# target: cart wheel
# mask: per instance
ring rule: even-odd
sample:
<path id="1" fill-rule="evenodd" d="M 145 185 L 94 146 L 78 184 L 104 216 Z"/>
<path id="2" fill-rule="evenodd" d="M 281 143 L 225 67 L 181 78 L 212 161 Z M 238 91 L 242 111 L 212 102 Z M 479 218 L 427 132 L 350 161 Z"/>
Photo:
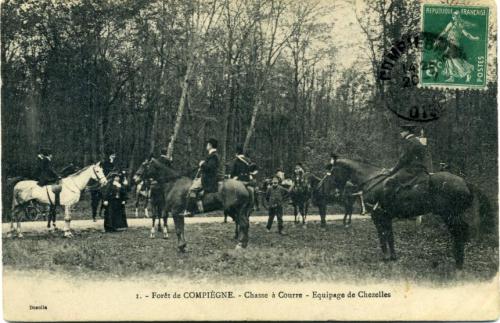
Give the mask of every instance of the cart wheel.
<path id="1" fill-rule="evenodd" d="M 25 209 L 24 211 L 26 220 L 30 221 L 34 221 L 36 220 L 38 215 L 38 212 L 37 208 L 32 205 L 28 205 Z"/>

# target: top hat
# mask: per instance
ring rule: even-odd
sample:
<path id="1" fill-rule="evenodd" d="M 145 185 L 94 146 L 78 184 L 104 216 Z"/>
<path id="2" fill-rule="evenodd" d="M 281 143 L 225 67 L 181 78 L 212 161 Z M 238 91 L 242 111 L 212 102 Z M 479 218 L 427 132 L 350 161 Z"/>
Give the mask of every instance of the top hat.
<path id="1" fill-rule="evenodd" d="M 216 139 L 212 138 L 208 139 L 207 143 L 210 143 L 213 148 L 216 149 L 218 145 L 218 141 Z"/>

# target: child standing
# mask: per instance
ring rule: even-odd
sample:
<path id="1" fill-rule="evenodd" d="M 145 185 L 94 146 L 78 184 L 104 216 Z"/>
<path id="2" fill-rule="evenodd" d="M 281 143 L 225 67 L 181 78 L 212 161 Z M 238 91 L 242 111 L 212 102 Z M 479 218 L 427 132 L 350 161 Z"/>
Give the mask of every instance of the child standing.
<path id="1" fill-rule="evenodd" d="M 275 217 L 277 217 L 278 225 L 278 234 L 284 235 L 285 233 L 283 229 L 283 204 L 287 196 L 288 191 L 279 184 L 280 179 L 276 176 L 274 176 L 271 183 L 271 186 L 268 187 L 265 200 L 267 203 L 269 214 L 267 225 L 268 232 L 270 232 L 273 222 Z"/>

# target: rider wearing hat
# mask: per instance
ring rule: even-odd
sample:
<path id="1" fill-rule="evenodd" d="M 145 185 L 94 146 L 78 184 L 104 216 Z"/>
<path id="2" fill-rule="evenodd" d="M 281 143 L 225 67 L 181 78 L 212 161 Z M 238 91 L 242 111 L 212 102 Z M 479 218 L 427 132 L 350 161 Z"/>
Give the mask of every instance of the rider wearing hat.
<path id="1" fill-rule="evenodd" d="M 401 186 L 403 186 L 415 178 L 423 174 L 427 174 L 427 170 L 425 165 L 426 149 L 425 145 L 421 141 L 419 137 L 415 134 L 416 126 L 408 124 L 401 126 L 402 129 L 400 133 L 403 140 L 403 150 L 398 162 L 395 167 L 390 170 L 388 174 L 389 178 L 385 181 L 384 188 L 384 194 L 385 198 L 393 198 Z"/>
<path id="2" fill-rule="evenodd" d="M 106 152 L 106 159 L 102 162 L 102 166 L 104 174 L 107 176 L 111 172 L 116 170 L 116 165 L 115 161 L 116 157 L 116 154 L 113 150 L 109 149 Z"/>
<path id="3" fill-rule="evenodd" d="M 52 189 L 56 197 L 54 203 L 55 206 L 60 206 L 60 200 L 61 186 L 58 182 L 61 180 L 61 176 L 54 170 L 52 163 L 52 149 L 44 147 L 39 150 L 37 158 L 36 178 L 38 179 L 38 185 L 41 186 L 56 184 Z"/>
<path id="4" fill-rule="evenodd" d="M 295 166 L 294 172 L 293 185 L 291 189 L 294 190 L 304 185 L 305 178 L 304 177 L 305 171 L 303 165 L 299 162 L 297 162 Z"/>
<path id="5" fill-rule="evenodd" d="M 214 193 L 218 191 L 218 182 L 220 161 L 217 152 L 218 143 L 216 139 L 210 138 L 207 142 L 206 149 L 208 153 L 207 157 L 199 163 L 199 172 L 200 176 L 194 179 L 189 191 L 190 191 L 189 198 L 197 198 L 197 203 L 198 212 L 204 213 L 202 201 L 203 193 Z M 186 209 L 185 214 L 189 213 Z"/>
<path id="6" fill-rule="evenodd" d="M 256 174 L 257 170 L 256 171 L 256 166 L 246 155 L 245 157 L 243 146 L 238 145 L 236 149 L 236 155 L 234 159 L 232 170 L 230 176 L 231 178 L 247 183 L 252 180 L 252 176 Z"/>

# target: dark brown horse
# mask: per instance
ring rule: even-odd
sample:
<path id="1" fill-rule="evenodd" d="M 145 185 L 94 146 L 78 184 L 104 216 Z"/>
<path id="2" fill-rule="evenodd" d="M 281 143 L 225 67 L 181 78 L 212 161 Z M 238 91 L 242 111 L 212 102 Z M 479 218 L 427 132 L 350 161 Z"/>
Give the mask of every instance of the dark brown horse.
<path id="1" fill-rule="evenodd" d="M 372 208 L 371 216 L 377 230 L 382 251 L 386 260 L 396 260 L 392 222 L 393 218 L 409 218 L 424 214 L 431 213 L 440 216 L 448 228 L 453 240 L 455 261 L 458 268 L 462 268 L 464 261 L 464 248 L 468 235 L 469 226 L 465 211 L 472 206 L 475 197 L 480 205 L 478 214 L 474 214 L 473 218 L 479 216 L 480 230 L 488 228 L 493 218 L 489 202 L 485 196 L 462 178 L 448 172 L 440 172 L 428 175 L 406 188 L 401 188 L 399 192 L 394 195 L 392 199 L 387 199 L 384 193 L 384 183 L 387 176 L 382 169 L 367 163 L 346 159 L 337 159 L 332 168 L 332 176 L 337 187 L 341 189 L 348 180 L 357 185 L 364 191 L 364 199 Z M 374 208 L 378 201 L 378 206 Z"/>
<path id="2" fill-rule="evenodd" d="M 165 198 L 165 210 L 171 213 L 174 221 L 178 244 L 179 251 L 184 252 L 187 244 L 185 239 L 184 228 L 184 209 L 185 211 L 189 191 L 192 181 L 190 178 L 181 174 L 172 168 L 161 163 L 157 160 L 153 158 L 145 167 L 144 176 L 148 178 L 153 178 L 162 185 Z M 237 248 L 245 248 L 248 243 L 248 238 L 249 224 L 248 219 L 253 207 L 253 202 L 250 194 L 248 190 L 242 182 L 231 179 L 227 179 L 220 183 L 218 192 L 214 193 L 204 194 L 203 203 L 205 212 L 209 212 L 217 210 L 222 210 L 235 219 L 239 231 Z"/>
<path id="3" fill-rule="evenodd" d="M 353 193 L 346 184 L 341 190 L 336 187 L 333 177 L 326 175 L 321 178 L 311 174 L 308 178 L 310 186 L 313 205 L 317 206 L 321 221 L 321 227 L 326 229 L 326 220 L 327 206 L 329 205 L 338 204 L 344 207 L 344 225 L 346 228 L 350 226 L 352 213 L 354 209 L 354 203 L 360 198 L 351 194 Z"/>

